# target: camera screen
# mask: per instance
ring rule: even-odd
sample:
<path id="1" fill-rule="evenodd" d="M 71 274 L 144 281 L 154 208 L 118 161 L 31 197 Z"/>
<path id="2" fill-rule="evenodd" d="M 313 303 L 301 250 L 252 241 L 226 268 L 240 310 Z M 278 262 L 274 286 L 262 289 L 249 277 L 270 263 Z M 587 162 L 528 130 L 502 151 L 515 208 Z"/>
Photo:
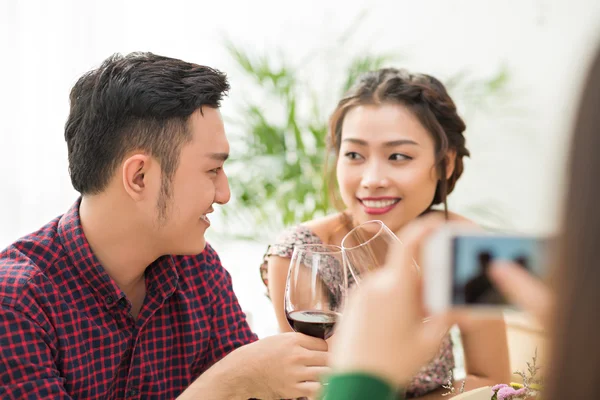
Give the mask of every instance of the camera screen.
<path id="1" fill-rule="evenodd" d="M 542 270 L 544 262 L 542 258 L 544 245 L 541 240 L 532 237 L 492 236 L 458 236 L 453 239 L 453 275 L 452 300 L 454 305 L 471 305 L 475 304 L 496 305 L 506 305 L 507 303 L 503 296 L 493 286 L 487 275 L 487 271 L 493 260 L 506 260 L 513 261 L 537 276 L 542 276 Z"/>

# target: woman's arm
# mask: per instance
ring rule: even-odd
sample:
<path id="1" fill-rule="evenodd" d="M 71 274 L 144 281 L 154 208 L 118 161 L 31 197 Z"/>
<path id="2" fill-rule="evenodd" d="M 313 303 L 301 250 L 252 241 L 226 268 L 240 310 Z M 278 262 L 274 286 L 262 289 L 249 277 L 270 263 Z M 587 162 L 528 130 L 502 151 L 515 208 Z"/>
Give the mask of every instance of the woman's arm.
<path id="1" fill-rule="evenodd" d="M 509 382 L 511 377 L 510 370 L 509 357 L 505 322 L 502 317 L 495 318 L 491 317 L 485 319 L 481 318 L 471 321 L 464 327 L 459 324 L 462 339 L 465 358 L 465 369 L 467 376 L 478 378 L 478 386 L 493 385 Z M 466 382 L 469 383 L 468 377 Z"/>
<path id="2" fill-rule="evenodd" d="M 469 319 L 467 324 L 459 324 L 465 357 L 466 382 L 463 388 L 465 392 L 484 386 L 493 386 L 497 384 L 510 382 L 510 371 L 505 323 L 502 318 L 479 318 L 475 320 Z M 447 399 L 449 390 L 441 388 L 418 398 L 422 400 L 436 400 Z M 462 380 L 454 382 L 455 394 L 459 394 L 462 384 Z"/>
<path id="3" fill-rule="evenodd" d="M 277 256 L 270 256 L 268 259 L 268 284 L 269 294 L 272 302 L 279 327 L 280 332 L 292 332 L 292 330 L 288 323 L 284 308 L 284 298 L 287 276 L 290 265 L 290 259 Z"/>

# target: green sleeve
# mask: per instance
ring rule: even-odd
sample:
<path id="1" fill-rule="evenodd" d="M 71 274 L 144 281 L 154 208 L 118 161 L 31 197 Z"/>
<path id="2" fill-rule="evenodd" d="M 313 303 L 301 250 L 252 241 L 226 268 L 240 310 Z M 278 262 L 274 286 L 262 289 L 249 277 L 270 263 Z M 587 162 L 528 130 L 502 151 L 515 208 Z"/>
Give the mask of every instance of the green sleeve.
<path id="1" fill-rule="evenodd" d="M 399 400 L 403 400 L 403 396 L 399 395 L 404 392 L 396 390 L 387 382 L 375 376 L 364 373 L 345 373 L 333 375 L 328 379 L 328 383 L 324 387 L 324 392 L 322 400 Z"/>

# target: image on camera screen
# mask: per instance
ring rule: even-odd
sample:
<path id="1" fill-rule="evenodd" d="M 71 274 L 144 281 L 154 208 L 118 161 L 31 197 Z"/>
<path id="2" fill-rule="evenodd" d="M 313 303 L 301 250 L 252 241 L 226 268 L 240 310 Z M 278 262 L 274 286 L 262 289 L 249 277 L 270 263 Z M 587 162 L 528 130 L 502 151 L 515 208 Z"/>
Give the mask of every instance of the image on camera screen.
<path id="1" fill-rule="evenodd" d="M 541 241 L 531 237 L 472 236 L 458 236 L 453 239 L 452 280 L 452 300 L 454 305 L 474 305 L 478 304 L 491 305 L 507 305 L 506 299 L 494 288 L 486 272 L 494 260 L 503 260 L 515 262 L 535 275 L 541 276 L 543 245 Z"/>

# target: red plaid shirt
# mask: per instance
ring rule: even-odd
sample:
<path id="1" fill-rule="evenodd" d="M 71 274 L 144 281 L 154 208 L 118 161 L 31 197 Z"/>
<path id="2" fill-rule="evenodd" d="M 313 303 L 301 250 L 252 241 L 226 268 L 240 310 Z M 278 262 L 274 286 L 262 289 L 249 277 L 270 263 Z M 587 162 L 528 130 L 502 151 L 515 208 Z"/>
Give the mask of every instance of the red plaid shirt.
<path id="1" fill-rule="evenodd" d="M 209 246 L 198 256 L 165 256 L 155 261 L 146 270 L 147 297 L 136 321 L 129 315 L 131 304 L 95 258 L 81 228 L 77 203 L 64 215 L 56 219 L 38 231 L 21 239 L 0 253 L 0 399 L 97 399 L 174 399 L 211 365 L 236 348 L 255 340 L 233 291 L 230 275 L 222 266 L 216 252 Z"/>

